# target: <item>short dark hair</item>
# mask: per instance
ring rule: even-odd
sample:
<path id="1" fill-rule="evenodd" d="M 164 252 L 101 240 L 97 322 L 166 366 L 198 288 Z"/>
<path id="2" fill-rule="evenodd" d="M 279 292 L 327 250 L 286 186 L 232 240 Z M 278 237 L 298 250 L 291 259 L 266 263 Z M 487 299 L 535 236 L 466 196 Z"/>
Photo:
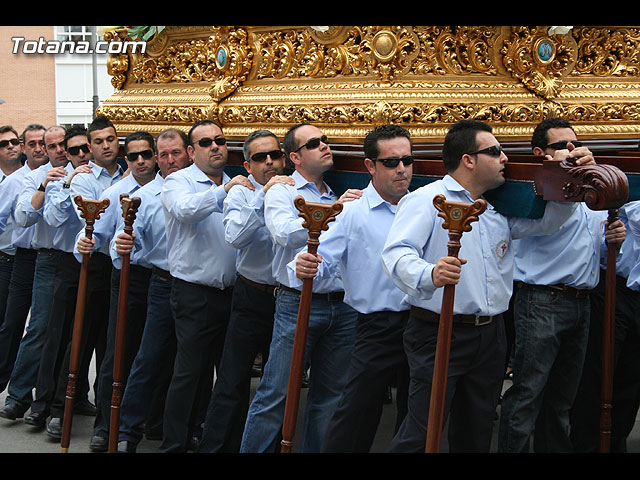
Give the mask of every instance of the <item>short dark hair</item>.
<path id="1" fill-rule="evenodd" d="M 20 137 L 23 142 L 25 138 L 26 132 L 31 131 L 46 131 L 46 128 L 41 124 L 36 123 L 32 123 L 26 126 L 21 135 Z M 15 136 L 18 136 L 17 132 Z"/>
<path id="2" fill-rule="evenodd" d="M 193 145 L 192 136 L 193 131 L 197 128 L 204 125 L 213 125 L 217 126 L 220 130 L 222 133 L 223 131 L 222 125 L 218 122 L 214 120 L 204 119 L 206 120 L 201 120 L 196 122 L 190 129 L 188 133 L 188 140 L 190 145 Z"/>
<path id="3" fill-rule="evenodd" d="M 0 126 L 0 134 L 10 132 L 14 133 L 17 138 L 20 138 L 16 130 L 10 125 L 3 125 L 5 126 Z"/>
<path id="4" fill-rule="evenodd" d="M 64 139 L 63 144 L 66 150 L 68 140 L 74 137 L 79 136 L 87 136 L 88 138 L 87 130 L 85 127 L 78 125 L 72 125 L 67 131 Z"/>
<path id="5" fill-rule="evenodd" d="M 260 129 L 252 132 L 247 136 L 243 144 L 243 154 L 246 161 L 250 161 L 250 146 L 251 142 L 259 138 L 272 137 L 277 141 L 279 146 L 279 141 L 276 135 L 272 132 L 268 130 L 264 129 Z"/>
<path id="6" fill-rule="evenodd" d="M 124 145 L 125 152 L 128 152 L 128 146 L 130 142 L 139 140 L 146 141 L 154 152 L 156 151 L 155 147 L 155 143 L 152 135 L 145 131 L 138 131 L 131 133 L 125 138 Z"/>
<path id="7" fill-rule="evenodd" d="M 448 174 L 454 171 L 458 168 L 461 159 L 463 155 L 477 150 L 477 133 L 483 131 L 492 133 L 492 127 L 485 122 L 473 119 L 465 119 L 454 123 L 449 129 L 445 137 L 442 154 L 444 166 Z"/>
<path id="8" fill-rule="evenodd" d="M 400 137 L 404 137 L 408 139 L 411 144 L 411 137 L 408 130 L 398 125 L 390 124 L 375 127 L 373 130 L 369 132 L 365 138 L 363 146 L 365 157 L 371 159 L 377 158 L 379 155 L 379 147 L 378 142 L 381 140 L 386 140 Z"/>
<path id="9" fill-rule="evenodd" d="M 311 124 L 307 122 L 303 122 L 290 127 L 286 133 L 283 139 L 283 148 L 287 156 L 298 149 L 298 146 L 295 137 L 295 132 L 301 127 L 306 126 Z"/>
<path id="10" fill-rule="evenodd" d="M 570 122 L 564 119 L 556 117 L 552 117 L 542 121 L 536 126 L 532 135 L 531 146 L 532 150 L 536 147 L 543 149 L 548 145 L 548 137 L 547 133 L 549 129 L 556 128 L 569 128 L 573 131 L 573 127 Z"/>
<path id="11" fill-rule="evenodd" d="M 159 134 L 155 137 L 156 146 L 155 150 L 157 151 L 157 143 L 160 139 L 169 138 L 180 138 L 183 144 L 184 149 L 186 150 L 189 143 L 189 139 L 186 133 L 178 128 L 171 127 L 164 130 Z"/>
<path id="12" fill-rule="evenodd" d="M 87 130 L 88 139 L 91 141 L 91 132 L 101 130 L 108 128 L 113 128 L 117 135 L 117 133 L 114 124 L 105 116 L 98 116 L 92 121 Z"/>

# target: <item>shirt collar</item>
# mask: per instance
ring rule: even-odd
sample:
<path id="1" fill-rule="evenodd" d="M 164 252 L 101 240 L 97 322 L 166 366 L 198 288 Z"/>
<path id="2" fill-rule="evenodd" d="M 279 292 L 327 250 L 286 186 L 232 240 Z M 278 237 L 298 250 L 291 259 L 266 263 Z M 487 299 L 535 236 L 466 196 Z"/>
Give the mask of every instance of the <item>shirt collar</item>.
<path id="1" fill-rule="evenodd" d="M 103 167 L 100 166 L 91 160 L 89 163 L 91 166 L 91 172 L 96 179 L 104 172 L 104 174 L 112 178 L 116 178 L 123 174 L 123 170 L 119 164 L 117 164 L 117 169 L 114 175 L 110 175 L 108 171 Z"/>
<path id="2" fill-rule="evenodd" d="M 208 177 L 194 162 L 189 168 L 193 168 L 193 177 L 196 182 L 214 184 L 216 183 Z M 226 184 L 230 179 L 228 175 L 223 170 L 222 177 L 222 185 Z"/>
<path id="3" fill-rule="evenodd" d="M 303 188 L 308 185 L 312 188 L 319 192 L 315 183 L 311 182 L 306 179 L 295 169 L 291 176 L 295 181 L 295 188 L 299 190 Z M 326 195 L 333 196 L 335 195 L 332 189 L 324 181 L 323 183 L 327 190 L 327 192 L 320 195 Z"/>

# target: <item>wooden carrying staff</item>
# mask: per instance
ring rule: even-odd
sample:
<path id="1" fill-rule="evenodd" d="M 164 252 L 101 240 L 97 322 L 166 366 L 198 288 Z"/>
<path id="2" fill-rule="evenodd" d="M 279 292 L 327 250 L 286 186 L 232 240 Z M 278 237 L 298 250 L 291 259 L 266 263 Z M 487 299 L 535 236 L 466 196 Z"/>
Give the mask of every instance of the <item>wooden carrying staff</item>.
<path id="1" fill-rule="evenodd" d="M 613 378 L 614 337 L 615 327 L 615 302 L 616 280 L 616 260 L 617 250 L 615 244 L 607 244 L 607 265 L 605 283 L 604 314 L 602 332 L 602 357 L 600 435 L 600 453 L 610 453 L 612 400 Z M 619 218 L 617 209 L 609 209 L 608 224 L 610 225 Z"/>
<path id="2" fill-rule="evenodd" d="M 111 407 L 110 424 L 110 431 L 108 453 L 117 453 L 119 431 L 120 409 L 123 392 L 123 384 L 122 380 L 123 374 L 124 355 L 126 340 L 126 328 L 130 274 L 130 254 L 123 254 L 120 278 L 115 342 Z M 141 201 L 139 197 L 129 198 L 129 194 L 123 193 L 120 198 L 124 221 L 124 234 L 133 235 L 133 225 Z"/>
<path id="3" fill-rule="evenodd" d="M 293 438 L 295 431 L 299 402 L 306 347 L 308 325 L 312 296 L 313 278 L 303 279 L 303 283 L 298 312 L 290 370 L 283 425 L 281 447 L 281 453 L 290 453 L 293 445 Z M 328 229 L 328 224 L 342 211 L 343 205 L 339 202 L 328 204 L 306 202 L 302 196 L 297 196 L 294 200 L 295 207 L 300 211 L 299 216 L 305 220 L 302 225 L 308 229 L 307 249 L 309 253 L 316 254 L 319 244 L 319 237 L 322 231 Z"/>
<path id="4" fill-rule="evenodd" d="M 427 429 L 426 453 L 438 453 L 440 449 L 440 441 L 442 430 L 449 360 L 455 290 L 455 285 L 449 284 L 444 287 L 437 342 Z M 438 212 L 438 216 L 444 219 L 442 227 L 449 230 L 448 256 L 457 257 L 460 249 L 460 240 L 463 233 L 471 230 L 471 223 L 478 220 L 478 216 L 485 211 L 487 204 L 482 198 L 472 204 L 459 202 L 447 201 L 445 196 L 439 194 L 434 197 L 433 202 Z"/>
<path id="5" fill-rule="evenodd" d="M 71 348 L 69 366 L 68 382 L 66 392 L 61 445 L 62 454 L 68 452 L 72 422 L 78 365 L 80 358 L 87 290 L 90 258 L 90 254 L 83 254 L 79 279 Z M 93 227 L 95 222 L 110 204 L 109 199 L 99 200 L 84 200 L 79 195 L 74 197 L 74 201 L 81 213 L 81 217 L 85 219 L 85 235 L 88 239 L 92 239 Z"/>

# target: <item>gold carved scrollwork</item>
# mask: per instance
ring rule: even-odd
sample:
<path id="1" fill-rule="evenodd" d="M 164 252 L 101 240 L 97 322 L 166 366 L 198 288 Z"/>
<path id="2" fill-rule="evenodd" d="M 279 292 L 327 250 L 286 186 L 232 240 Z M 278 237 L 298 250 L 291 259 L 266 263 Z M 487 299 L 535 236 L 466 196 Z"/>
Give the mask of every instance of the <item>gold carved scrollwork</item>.
<path id="1" fill-rule="evenodd" d="M 640 135 L 640 27 L 574 27 L 567 35 L 550 35 L 546 26 L 439 26 L 333 26 L 320 29 L 306 26 L 167 26 L 144 55 L 112 55 L 108 67 L 117 92 L 100 107 L 101 112 L 127 124 L 155 125 L 179 121 L 184 126 L 201 116 L 221 120 L 228 136 L 241 138 L 256 128 L 267 127 L 280 132 L 293 123 L 301 121 L 318 122 L 336 138 L 350 139 L 381 123 L 394 122 L 406 126 L 418 140 L 440 141 L 449 123 L 465 117 L 490 121 L 504 138 L 529 138 L 534 124 L 551 115 L 560 115 L 574 123 L 580 135 Z M 122 40 L 127 31 L 115 30 L 104 39 Z"/>
<path id="2" fill-rule="evenodd" d="M 515 79 L 519 81 L 528 89 L 537 95 L 547 100 L 553 99 L 559 95 L 563 85 L 563 77 L 570 73 L 577 60 L 577 45 L 573 37 L 568 35 L 560 35 L 548 36 L 546 27 L 505 27 L 500 40 L 502 44 L 500 52 L 504 69 Z"/>

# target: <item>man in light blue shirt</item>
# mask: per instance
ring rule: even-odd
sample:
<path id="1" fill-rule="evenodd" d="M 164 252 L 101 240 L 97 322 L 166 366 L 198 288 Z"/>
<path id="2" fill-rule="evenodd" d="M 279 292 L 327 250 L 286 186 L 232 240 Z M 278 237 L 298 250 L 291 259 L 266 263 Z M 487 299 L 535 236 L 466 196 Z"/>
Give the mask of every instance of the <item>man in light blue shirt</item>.
<path id="1" fill-rule="evenodd" d="M 295 168 L 292 178 L 296 185 L 277 184 L 270 188 L 265 197 L 264 210 L 265 222 L 274 243 L 273 274 L 278 286 L 273 332 L 268 359 L 258 388 L 249 409 L 241 445 L 241 452 L 259 452 L 270 453 L 281 450 L 278 441 L 282 427 L 292 351 L 301 291 L 291 286 L 286 266 L 306 244 L 308 232 L 304 227 L 293 202 L 296 196 L 301 195 L 306 201 L 330 204 L 340 199 L 324 181 L 324 173 L 333 166 L 333 156 L 326 137 L 319 128 L 309 124 L 300 124 L 291 128 L 284 137 L 283 146 Z M 347 368 L 354 342 L 357 312 L 343 302 L 344 292 L 340 278 L 318 279 L 313 288 L 306 351 L 306 363 L 311 370 L 304 423 L 300 448 L 302 452 L 319 452 L 330 419 L 338 403 L 340 395 L 347 379 Z M 342 199 L 354 198 L 360 194 L 347 191 Z"/>
<path id="2" fill-rule="evenodd" d="M 529 438 L 533 435 L 535 452 L 569 452 L 573 450 L 569 437 L 569 415 L 580 379 L 587 343 L 590 310 L 589 291 L 597 286 L 599 280 L 601 249 L 604 244 L 603 232 L 608 242 L 621 243 L 625 235 L 625 228 L 621 221 L 603 228 L 607 212 L 595 212 L 580 203 L 558 232 L 519 240 L 515 249 L 514 278 L 515 282 L 514 317 L 515 336 L 511 366 L 513 370 L 513 384 L 505 391 L 501 405 L 498 451 L 508 453 L 524 453 L 529 451 Z M 543 121 L 535 128 L 532 140 L 533 153 L 541 156 L 548 155 L 560 160 L 569 155 L 593 159 L 591 152 L 579 143 L 570 122 L 560 119 L 552 118 Z M 570 265 L 561 259 L 570 259 Z"/>
<path id="3" fill-rule="evenodd" d="M 44 427 L 49 414 L 49 408 L 52 401 L 61 361 L 61 344 L 66 348 L 74 313 L 80 267 L 73 255 L 76 233 L 83 226 L 75 211 L 75 205 L 69 195 L 69 183 L 76 174 L 89 172 L 88 162 L 91 157 L 88 144 L 86 128 L 80 127 L 71 127 L 65 137 L 64 146 L 69 162 L 63 167 L 50 168 L 43 183 L 46 192 L 35 190 L 33 200 L 43 202 L 42 215 L 45 221 L 54 230 L 53 246 L 58 252 L 55 271 L 55 281 L 52 303 L 40 359 L 35 389 L 35 394 L 30 413 L 25 417 L 24 422 L 38 428 Z M 78 385 L 74 412 L 84 414 L 95 414 L 95 408 L 88 400 L 88 373 L 86 370 L 78 374 Z M 89 299 L 90 305 L 93 299 Z"/>
<path id="4" fill-rule="evenodd" d="M 134 453 L 145 431 L 148 438 L 162 437 L 162 419 L 166 394 L 172 374 L 176 348 L 175 325 L 170 303 L 172 279 L 168 265 L 165 219 L 161 201 L 162 184 L 169 175 L 192 164 L 187 152 L 188 139 L 185 133 L 170 127 L 156 137 L 157 158 L 159 170 L 154 180 L 138 190 L 135 194 L 141 201 L 133 226 L 133 236 L 124 232 L 124 221 L 120 220 L 118 230 L 111 241 L 110 252 L 115 268 L 121 268 L 122 255 L 129 254 L 132 263 L 149 266 L 152 270 L 148 291 L 147 314 L 139 349 L 133 362 L 125 388 L 121 404 L 118 453 Z"/>
<path id="5" fill-rule="evenodd" d="M 47 224 L 42 215 L 45 198 L 45 185 L 50 171 L 64 168 L 68 162 L 64 144 L 66 130 L 58 125 L 47 129 L 43 137 L 49 162 L 25 174 L 21 192 L 18 197 L 14 215 L 17 224 L 23 228 L 34 227 L 32 246 L 37 252 L 34 274 L 30 319 L 21 339 L 10 379 L 6 406 L 10 408 L 17 405 L 19 409 L 25 411 L 30 407 L 33 400 L 32 391 L 36 384 L 38 369 L 48 323 L 53 296 L 56 263 L 60 251 L 54 247 L 53 241 L 57 230 Z"/>
<path id="6" fill-rule="evenodd" d="M 105 190 L 122 179 L 123 173 L 117 162 L 117 155 L 119 147 L 117 132 L 112 122 L 107 117 L 99 116 L 92 121 L 87 130 L 89 146 L 93 159 L 88 164 L 90 168 L 89 172 L 75 175 L 69 185 L 69 196 L 72 200 L 77 194 L 84 199 L 103 200 Z M 87 287 L 87 298 L 93 298 L 93 302 L 87 302 L 84 319 L 78 370 L 85 371 L 90 363 L 95 349 L 97 367 L 98 369 L 104 355 L 109 312 L 110 290 L 110 283 L 112 267 L 109 256 L 96 250 L 91 256 L 89 267 Z M 56 385 L 56 391 L 51 406 L 51 420 L 47 426 L 47 434 L 56 439 L 60 438 L 69 368 L 72 339 L 70 337 L 66 346 Z M 85 224 L 78 208 L 73 208 L 74 212 L 82 222 L 82 229 Z M 118 203 L 107 208 L 118 209 Z"/>
<path id="7" fill-rule="evenodd" d="M 637 419 L 640 386 L 640 318 L 637 314 L 640 309 L 640 201 L 632 201 L 619 208 L 620 219 L 625 225 L 628 233 L 620 249 L 615 266 L 616 272 L 612 391 L 611 396 L 611 424 L 610 451 L 614 453 L 627 453 L 626 441 Z M 605 305 L 607 249 L 603 249 L 599 284 L 590 293 L 590 313 L 589 336 L 582 374 L 570 416 L 571 425 L 570 436 L 574 451 L 580 453 L 598 453 L 600 449 L 601 434 L 600 423 L 602 408 L 602 352 L 603 322 L 605 315 Z"/>
<path id="8" fill-rule="evenodd" d="M 380 255 L 395 216 L 397 204 L 407 193 L 412 178 L 413 162 L 411 139 L 408 130 L 396 125 L 386 125 L 374 128 L 364 140 L 365 165 L 372 178 L 360 199 L 347 203 L 329 230 L 323 233 L 317 256 L 304 252 L 298 255 L 295 267 L 289 263 L 290 277 L 296 275 L 299 279 L 319 277 L 341 277 L 345 290 L 345 302 L 359 312 L 355 345 L 349 368 L 349 379 L 327 431 L 322 451 L 326 453 L 368 453 L 374 440 L 383 409 L 386 388 L 389 384 L 398 386 L 396 430 L 406 414 L 408 368 L 402 337 L 408 314 L 408 305 L 403 302 L 404 294 L 385 273 L 380 262 Z"/>
<path id="9" fill-rule="evenodd" d="M 166 397 L 161 452 L 185 452 L 194 437 L 201 438 L 201 431 L 191 431 L 193 423 L 202 424 L 203 418 L 194 422 L 208 404 L 213 383 L 214 367 L 219 364 L 230 313 L 232 288 L 236 278 L 235 250 L 225 242 L 222 219 L 223 203 L 230 188 L 239 183 L 253 189 L 251 182 L 244 176 L 237 176 L 232 179 L 224 172 L 228 155 L 226 142 L 220 125 L 212 121 L 198 121 L 190 130 L 188 151 L 193 160 L 193 165 L 173 173 L 164 180 L 161 197 L 166 223 L 168 266 L 172 276 L 171 307 L 174 315 L 177 341 L 177 350 L 173 376 Z"/>
<path id="10" fill-rule="evenodd" d="M 563 202 L 547 202 L 543 219 L 507 218 L 488 205 L 486 210 L 461 238 L 460 258 L 448 255 L 448 233 L 432 202 L 435 194 L 443 194 L 447 200 L 472 203 L 488 191 L 504 184 L 504 168 L 508 159 L 492 132 L 492 128 L 483 121 L 464 120 L 454 123 L 446 135 L 443 148 L 443 160 L 447 175 L 441 180 L 435 181 L 408 194 L 399 203 L 396 215 L 382 253 L 382 260 L 385 271 L 405 294 L 411 309 L 404 335 L 404 344 L 410 370 L 408 413 L 391 443 L 390 452 L 425 452 L 435 353 L 444 286 L 450 284 L 456 285 L 453 313 L 452 334 L 443 424 L 448 416 L 449 448 L 451 452 L 489 452 L 495 411 L 503 380 L 506 346 L 502 313 L 507 310 L 512 288 L 513 262 L 514 254 L 510 244 L 513 238 L 548 233 L 558 229 L 575 208 L 574 204 Z"/>
<path id="11" fill-rule="evenodd" d="M 0 388 L 4 389 L 9 382 L 32 301 L 32 292 L 37 252 L 33 245 L 35 226 L 23 227 L 17 223 L 16 213 L 19 196 L 23 189 L 23 182 L 26 175 L 46 163 L 49 159 L 39 146 L 39 142 L 43 140 L 45 128 L 37 124 L 31 124 L 24 131 L 22 137 L 30 143 L 35 140 L 36 148 L 24 148 L 27 159 L 25 165 L 7 177 L 0 185 L 0 232 L 11 231 L 11 240 L 7 247 L 15 249 L 4 320 L 0 328 Z M 23 416 L 26 408 L 12 402 L 0 410 L 0 416 L 6 419 L 14 420 Z"/>
<path id="12" fill-rule="evenodd" d="M 273 244 L 264 220 L 264 197 L 272 186 L 278 183 L 293 185 L 293 179 L 282 174 L 286 158 L 275 135 L 268 130 L 257 130 L 246 138 L 243 146 L 244 166 L 254 187 L 253 191 L 240 185 L 232 188 L 224 201 L 224 216 L 225 238 L 228 244 L 237 249 L 236 267 L 238 274 L 233 291 L 231 316 L 226 336 L 222 359 L 206 417 L 202 440 L 199 445 L 198 453 L 238 453 L 248 409 L 252 368 L 257 354 L 261 352 L 263 365 L 267 361 L 274 319 L 276 282 L 273 276 L 270 260 L 273 254 Z"/>
<path id="13" fill-rule="evenodd" d="M 19 135 L 15 129 L 9 125 L 0 126 L 0 184 L 11 174 L 18 170 L 22 167 L 21 160 L 22 148 Z M 15 252 L 15 248 L 12 243 L 11 239 L 12 235 L 12 228 L 10 227 L 0 234 L 0 326 L 3 322 L 5 313 L 11 275 L 13 268 L 13 263 Z M 29 141 L 34 143 L 34 147 L 40 151 L 44 151 L 44 144 L 40 134 L 40 139 L 34 138 Z"/>
<path id="14" fill-rule="evenodd" d="M 110 205 L 95 223 L 91 242 L 85 235 L 84 231 L 79 232 L 76 246 L 78 262 L 81 262 L 83 255 L 101 252 L 111 259 L 109 247 L 120 223 L 124 223 L 120 195 L 126 194 L 133 198 L 139 189 L 153 181 L 156 175 L 156 156 L 154 139 L 147 131 L 137 131 L 126 136 L 124 143 L 125 156 L 129 172 L 123 179 L 104 190 L 101 197 L 109 199 Z M 121 270 L 114 266 L 111 275 L 111 290 L 105 354 L 100 366 L 97 384 L 96 407 L 97 411 L 90 447 L 92 451 L 104 451 L 108 444 L 111 409 L 116 330 L 118 315 Z M 146 318 L 148 289 L 151 272 L 151 266 L 142 259 L 135 258 L 130 261 L 128 298 L 126 318 L 126 341 L 124 346 L 121 383 L 125 386 L 130 367 L 139 347 Z"/>

